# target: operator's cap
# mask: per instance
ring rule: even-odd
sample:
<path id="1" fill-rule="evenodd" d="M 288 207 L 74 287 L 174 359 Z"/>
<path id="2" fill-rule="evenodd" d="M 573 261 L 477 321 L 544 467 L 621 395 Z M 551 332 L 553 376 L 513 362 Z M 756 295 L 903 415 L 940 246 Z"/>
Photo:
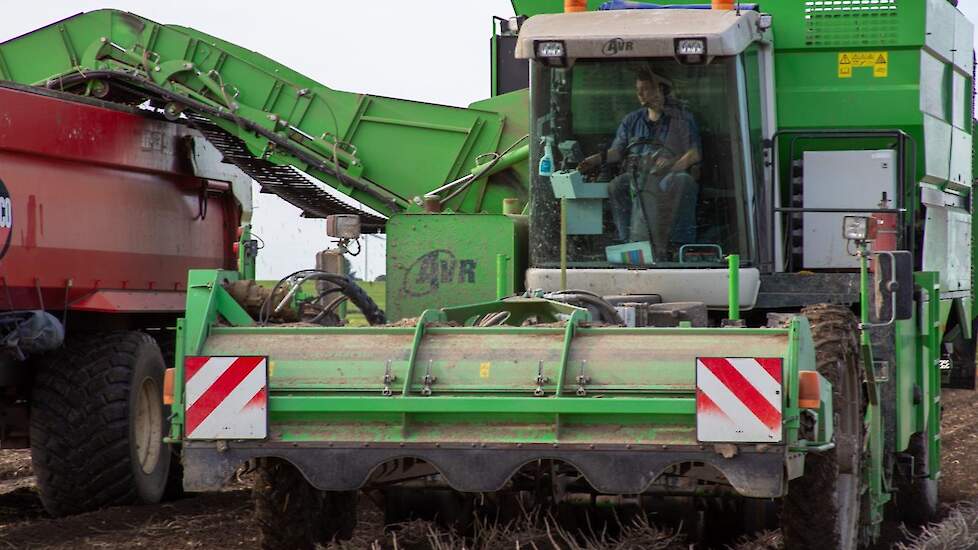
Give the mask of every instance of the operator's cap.
<path id="1" fill-rule="evenodd" d="M 667 86 L 670 90 L 673 88 L 673 84 L 672 80 L 657 73 L 647 67 L 645 67 L 636 71 L 636 80 L 650 81 L 654 83 Z"/>

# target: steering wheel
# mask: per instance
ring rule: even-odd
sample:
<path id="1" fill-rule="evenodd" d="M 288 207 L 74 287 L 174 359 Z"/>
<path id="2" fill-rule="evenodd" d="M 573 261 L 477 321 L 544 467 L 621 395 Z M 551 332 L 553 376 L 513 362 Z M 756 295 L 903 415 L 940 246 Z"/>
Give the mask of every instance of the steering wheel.
<path id="1" fill-rule="evenodd" d="M 645 172 L 649 173 L 653 173 L 658 170 L 657 165 L 660 158 L 675 159 L 679 156 L 662 141 L 657 139 L 640 139 L 629 144 L 625 149 L 623 154 L 622 173 L 627 169 L 640 169 Z M 650 146 L 654 149 L 652 153 L 645 155 L 639 155 L 631 153 L 632 148 L 641 146 Z"/>

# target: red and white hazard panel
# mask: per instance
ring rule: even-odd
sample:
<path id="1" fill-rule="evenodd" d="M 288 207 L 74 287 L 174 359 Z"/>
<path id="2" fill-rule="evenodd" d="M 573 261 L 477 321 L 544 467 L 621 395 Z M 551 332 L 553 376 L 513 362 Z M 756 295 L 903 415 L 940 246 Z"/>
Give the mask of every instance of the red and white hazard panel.
<path id="1" fill-rule="evenodd" d="M 782 358 L 697 358 L 696 371 L 696 383 L 697 439 L 702 442 L 723 442 L 774 443 L 782 441 Z"/>
<path id="2" fill-rule="evenodd" d="M 186 357 L 184 367 L 185 391 L 185 438 L 190 439 L 263 439 L 267 437 L 267 416 L 268 402 L 267 379 L 267 357 L 249 356 L 216 357 Z"/>

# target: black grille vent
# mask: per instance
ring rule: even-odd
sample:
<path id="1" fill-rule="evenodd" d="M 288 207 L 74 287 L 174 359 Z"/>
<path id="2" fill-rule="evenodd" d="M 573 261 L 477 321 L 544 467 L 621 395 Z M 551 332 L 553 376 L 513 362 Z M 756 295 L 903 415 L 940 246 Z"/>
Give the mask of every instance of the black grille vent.
<path id="1" fill-rule="evenodd" d="M 805 2 L 806 46 L 859 46 L 892 45 L 898 43 L 898 0 L 816 0 Z"/>

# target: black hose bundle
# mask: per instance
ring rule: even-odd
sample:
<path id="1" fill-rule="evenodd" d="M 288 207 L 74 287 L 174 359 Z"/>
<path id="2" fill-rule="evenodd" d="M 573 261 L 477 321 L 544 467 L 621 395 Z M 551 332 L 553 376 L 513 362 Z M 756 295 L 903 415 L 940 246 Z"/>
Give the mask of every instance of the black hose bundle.
<path id="1" fill-rule="evenodd" d="M 600 321 L 605 323 L 624 326 L 626 324 L 613 305 L 601 296 L 589 291 L 576 289 L 551 292 L 544 294 L 544 298 L 551 300 L 567 303 L 573 305 L 583 304 L 585 307 L 592 306 L 600 313 L 601 317 Z"/>
<path id="2" fill-rule="evenodd" d="M 330 288 L 319 294 L 313 302 L 321 302 L 331 294 L 340 293 L 343 297 L 324 303 L 322 311 L 316 315 L 313 322 L 322 318 L 336 309 L 340 303 L 347 299 L 359 309 L 371 326 L 387 324 L 386 315 L 365 291 L 350 278 L 346 276 L 313 269 L 308 269 L 295 272 L 279 280 L 264 301 L 260 310 L 258 318 L 259 325 L 266 325 L 272 314 L 285 307 L 294 295 L 305 282 L 322 280 L 333 284 L 336 288 Z M 273 299 L 285 283 L 291 283 L 292 287 L 278 303 L 273 306 Z"/>

